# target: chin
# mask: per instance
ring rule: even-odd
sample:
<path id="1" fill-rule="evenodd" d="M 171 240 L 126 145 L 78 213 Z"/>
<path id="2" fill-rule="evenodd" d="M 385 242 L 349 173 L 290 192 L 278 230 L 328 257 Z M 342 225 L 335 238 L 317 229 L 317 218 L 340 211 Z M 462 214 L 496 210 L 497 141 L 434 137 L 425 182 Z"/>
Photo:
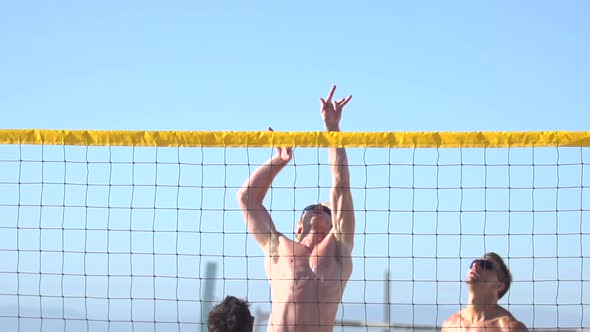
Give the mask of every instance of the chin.
<path id="1" fill-rule="evenodd" d="M 328 229 L 329 231 L 330 226 L 329 224 L 321 220 L 313 220 L 313 218 L 310 222 L 310 226 L 314 228 L 316 231 Z"/>

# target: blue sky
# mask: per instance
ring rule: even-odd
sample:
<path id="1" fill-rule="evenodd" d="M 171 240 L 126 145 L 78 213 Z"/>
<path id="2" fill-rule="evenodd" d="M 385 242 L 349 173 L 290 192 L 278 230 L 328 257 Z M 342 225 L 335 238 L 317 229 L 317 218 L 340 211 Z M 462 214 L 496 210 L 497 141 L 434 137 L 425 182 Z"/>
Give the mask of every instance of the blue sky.
<path id="1" fill-rule="evenodd" d="M 337 95 L 353 94 L 342 128 L 351 131 L 478 130 L 587 130 L 590 76 L 589 6 L 586 1 L 504 1 L 484 2 L 462 1 L 335 1 L 283 3 L 262 1 L 244 3 L 179 1 L 164 4 L 156 1 L 44 2 L 43 1 L 4 2 L 0 6 L 0 107 L 3 111 L 5 128 L 232 130 L 265 130 L 270 124 L 277 130 L 301 131 L 322 129 L 317 117 L 318 97 L 326 95 L 332 83 L 338 85 Z"/>
<path id="2" fill-rule="evenodd" d="M 314 131 L 324 129 L 317 109 L 333 83 L 337 85 L 336 97 L 352 94 L 340 127 L 346 131 L 462 131 L 589 130 L 590 82 L 590 3 L 583 1 L 377 1 L 361 3 L 357 1 L 239 2 L 72 1 L 25 1 L 0 3 L 0 108 L 5 128 L 172 130 L 240 130 Z M 178 319 L 194 323 L 198 291 L 193 287 L 207 261 L 226 255 L 220 274 L 249 280 L 245 292 L 242 280 L 225 280 L 215 295 L 230 293 L 246 296 L 257 304 L 268 300 L 259 249 L 244 234 L 233 196 L 250 169 L 238 165 L 248 158 L 252 166 L 267 159 L 272 149 L 184 149 L 143 150 L 90 148 L 90 160 L 98 162 L 86 168 L 89 151 L 80 148 L 3 146 L 0 167 L 0 207 L 14 224 L 2 229 L 1 296 L 21 290 L 49 294 L 42 305 L 36 297 L 22 297 L 19 312 L 5 305 L 15 298 L 4 296 L 0 315 L 46 315 L 102 319 Z M 360 238 L 353 255 L 370 258 L 357 261 L 345 298 L 348 317 L 381 321 L 381 305 L 355 305 L 356 301 L 380 302 L 384 267 L 392 264 L 392 302 L 417 306 L 392 309 L 392 320 L 436 324 L 465 301 L 466 293 L 460 281 L 471 258 L 488 249 L 510 256 L 516 283 L 507 300 L 524 323 L 550 327 L 559 316 L 563 326 L 589 326 L 589 304 L 587 259 L 588 209 L 588 175 L 588 151 L 572 150 L 409 150 L 386 151 L 354 149 L 349 152 L 350 163 L 375 165 L 352 170 Z M 330 179 L 326 169 L 316 165 L 327 157 L 313 149 L 299 149 L 295 156 L 301 168 L 285 170 L 267 202 L 285 232 L 293 231 L 292 220 L 306 203 L 326 197 Z M 148 301 L 153 295 L 165 299 L 176 296 L 188 301 L 170 306 Z M 139 298 L 135 303 L 104 299 L 104 292 Z M 457 168 L 454 164 L 485 161 L 493 166 Z M 160 211 L 126 210 L 127 206 L 153 206 L 155 199 Z M 11 248 L 27 244 L 34 252 L 17 255 Z M 47 204 L 47 208 L 17 209 L 15 204 Z M 131 162 L 171 161 L 172 165 L 135 165 Z M 87 233 L 77 222 L 82 219 L 96 227 Z M 419 305 L 432 304 L 432 293 L 437 295 L 437 311 Z M 16 267 L 26 272 L 19 280 L 9 273 Z M 394 190 L 379 189 L 385 179 L 398 188 Z M 50 275 L 42 281 L 33 274 L 39 268 Z M 140 253 L 131 270 L 129 250 Z M 98 275 L 86 283 L 78 277 L 85 273 Z M 95 296 L 89 303 L 76 302 L 79 296 Z M 399 164 L 392 169 L 381 164 L 388 159 Z M 171 283 L 167 275 L 189 276 Z M 89 212 L 80 208 L 88 204 L 100 207 Z M 166 208 L 182 207 L 179 217 Z M 144 276 L 152 274 L 165 276 L 157 281 Z M 505 211 L 532 209 L 537 214 Z M 225 169 L 200 164 L 227 164 Z M 105 261 L 106 253 L 122 251 Z M 99 252 L 83 258 L 81 251 Z M 481 209 L 501 211 L 482 215 Z M 426 167 L 411 167 L 412 162 L 423 163 Z M 427 190 L 439 185 L 450 190 Z M 525 166 L 534 159 L 540 167 Z M 550 188 L 531 192 L 531 186 Z M 456 210 L 478 210 L 458 215 Z M 176 218 L 177 225 L 161 222 Z M 424 209 L 412 216 L 407 210 Z M 39 164 L 40 157 L 54 162 Z M 481 186 L 502 188 L 482 191 Z M 558 184 L 573 188 L 552 189 Z M 59 208 L 66 201 L 72 209 Z M 238 232 L 219 236 L 219 231 Z M 246 253 L 250 258 L 231 258 Z"/>

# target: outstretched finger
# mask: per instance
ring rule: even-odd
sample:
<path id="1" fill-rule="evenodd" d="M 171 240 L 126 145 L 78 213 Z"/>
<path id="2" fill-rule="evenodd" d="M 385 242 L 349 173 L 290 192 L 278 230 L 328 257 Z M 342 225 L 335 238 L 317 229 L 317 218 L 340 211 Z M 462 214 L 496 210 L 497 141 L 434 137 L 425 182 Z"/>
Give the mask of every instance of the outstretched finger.
<path id="1" fill-rule="evenodd" d="M 343 98 L 342 98 L 335 102 L 338 104 L 340 104 L 344 102 L 345 100 L 344 96 Z"/>
<path id="2" fill-rule="evenodd" d="M 352 97 L 351 95 L 346 98 L 342 98 L 342 99 L 338 101 L 338 104 L 340 108 L 344 107 L 351 99 Z"/>
<path id="3" fill-rule="evenodd" d="M 327 99 L 326 97 L 326 102 L 331 103 L 331 100 L 334 94 L 336 87 L 336 85 L 333 85 L 329 93 Z"/>

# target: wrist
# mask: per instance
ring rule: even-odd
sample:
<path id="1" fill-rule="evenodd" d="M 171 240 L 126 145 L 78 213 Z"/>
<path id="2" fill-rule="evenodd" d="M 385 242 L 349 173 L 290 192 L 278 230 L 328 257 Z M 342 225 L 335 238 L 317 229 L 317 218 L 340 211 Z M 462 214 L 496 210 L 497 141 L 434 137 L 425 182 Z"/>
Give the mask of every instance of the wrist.
<path id="1" fill-rule="evenodd" d="M 278 155 L 273 156 L 270 161 L 271 165 L 276 166 L 283 166 L 287 164 L 288 162 L 288 160 L 284 160 L 281 156 L 282 155 L 276 154 Z"/>
<path id="2" fill-rule="evenodd" d="M 339 132 L 340 130 L 339 126 L 325 126 L 325 130 L 331 132 Z"/>

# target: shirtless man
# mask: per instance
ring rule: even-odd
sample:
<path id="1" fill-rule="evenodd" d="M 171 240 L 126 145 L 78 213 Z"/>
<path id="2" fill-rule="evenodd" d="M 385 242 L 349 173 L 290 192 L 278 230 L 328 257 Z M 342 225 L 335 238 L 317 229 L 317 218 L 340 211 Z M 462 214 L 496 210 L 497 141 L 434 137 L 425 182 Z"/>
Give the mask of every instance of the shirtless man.
<path id="1" fill-rule="evenodd" d="M 330 207 L 320 204 L 313 204 L 304 209 L 297 225 L 294 241 L 277 231 L 271 215 L 263 205 L 263 200 L 274 178 L 292 158 L 292 148 L 277 148 L 277 154 L 255 170 L 245 182 L 236 195 L 249 231 L 265 254 L 265 271 L 270 282 L 272 303 L 270 316 L 268 322 L 268 331 L 332 331 L 338 308 L 346 285 L 352 272 L 352 256 L 355 222 L 349 176 L 347 155 L 344 148 L 328 148 L 333 181 L 330 197 Z M 336 87 L 334 85 L 325 100 L 321 99 L 321 114 L 327 131 L 340 131 L 340 120 L 343 107 L 349 102 L 352 96 L 333 102 L 332 98 Z"/>
<path id="2" fill-rule="evenodd" d="M 498 300 L 504 296 L 509 289 L 512 279 L 511 274 L 501 257 L 495 253 L 491 252 L 486 254 L 482 257 L 473 261 L 468 272 L 466 281 L 469 292 L 468 304 L 465 308 L 449 317 L 443 324 L 442 328 L 442 332 L 458 332 L 469 331 L 476 332 L 480 331 L 491 332 L 499 331 L 522 332 L 528 332 L 527 328 L 523 323 L 519 321 L 508 311 L 497 304 Z"/>

